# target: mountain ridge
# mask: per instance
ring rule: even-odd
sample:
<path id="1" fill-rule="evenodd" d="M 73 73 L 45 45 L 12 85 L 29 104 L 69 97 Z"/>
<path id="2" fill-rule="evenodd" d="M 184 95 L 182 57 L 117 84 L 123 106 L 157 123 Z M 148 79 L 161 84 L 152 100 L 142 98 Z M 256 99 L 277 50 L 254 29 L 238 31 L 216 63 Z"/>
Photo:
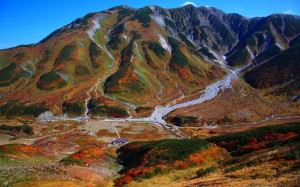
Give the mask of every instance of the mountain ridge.
<path id="1" fill-rule="evenodd" d="M 131 111 L 139 107 L 148 107 L 153 108 L 157 105 L 162 105 L 176 99 L 190 95 L 203 89 L 208 85 L 225 76 L 229 70 L 226 65 L 232 66 L 231 69 L 245 65 L 252 59 L 259 59 L 257 63 L 274 57 L 278 52 L 294 47 L 297 43 L 300 30 L 300 20 L 298 16 L 284 15 L 272 15 L 261 18 L 247 18 L 237 14 L 227 14 L 218 9 L 210 7 L 195 7 L 190 5 L 167 10 L 157 6 L 148 6 L 138 9 L 121 6 L 114 7 L 105 11 L 90 13 L 53 32 L 38 43 L 27 47 L 17 47 L 0 51 L 0 74 L 2 75 L 0 92 L 1 96 L 0 100 L 4 103 L 15 99 L 20 103 L 40 103 L 45 102 L 47 107 L 56 114 L 65 113 L 76 115 L 83 115 L 88 108 L 89 102 L 94 102 L 89 114 L 112 115 L 114 109 Z M 24 96 L 24 89 L 31 93 L 30 97 Z M 292 90 L 290 94 L 297 95 L 297 90 Z M 252 65 L 247 70 L 251 71 Z M 292 77 L 285 81 L 291 81 Z"/>

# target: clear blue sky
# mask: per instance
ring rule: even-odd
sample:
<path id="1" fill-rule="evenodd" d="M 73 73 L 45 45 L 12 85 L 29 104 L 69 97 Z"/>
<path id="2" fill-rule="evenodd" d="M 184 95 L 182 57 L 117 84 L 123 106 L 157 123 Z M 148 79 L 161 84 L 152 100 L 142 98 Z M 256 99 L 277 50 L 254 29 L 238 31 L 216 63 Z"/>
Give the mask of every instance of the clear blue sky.
<path id="1" fill-rule="evenodd" d="M 0 32 L 0 49 L 3 49 L 23 44 L 37 43 L 53 31 L 71 22 L 77 18 L 82 17 L 88 13 L 102 11 L 118 5 L 127 5 L 132 7 L 139 8 L 149 5 L 157 5 L 166 8 L 174 8 L 182 6 L 187 1 L 183 0 L 126 0 L 0 0 L 0 23 L 1 27 Z M 197 6 L 210 6 L 218 8 L 227 13 L 238 13 L 244 16 L 249 17 L 266 16 L 275 13 L 286 13 L 300 15 L 300 0 L 188 0 L 188 2 L 193 3 Z"/>

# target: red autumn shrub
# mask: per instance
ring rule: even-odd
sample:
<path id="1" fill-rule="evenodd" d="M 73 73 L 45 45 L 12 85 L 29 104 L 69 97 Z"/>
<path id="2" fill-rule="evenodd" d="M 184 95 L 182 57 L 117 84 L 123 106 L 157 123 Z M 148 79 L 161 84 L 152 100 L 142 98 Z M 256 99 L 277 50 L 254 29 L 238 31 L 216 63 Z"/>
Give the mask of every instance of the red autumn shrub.
<path id="1" fill-rule="evenodd" d="M 188 168 L 188 164 L 185 162 L 180 160 L 176 160 L 173 165 L 173 168 L 178 169 L 184 169 Z"/>

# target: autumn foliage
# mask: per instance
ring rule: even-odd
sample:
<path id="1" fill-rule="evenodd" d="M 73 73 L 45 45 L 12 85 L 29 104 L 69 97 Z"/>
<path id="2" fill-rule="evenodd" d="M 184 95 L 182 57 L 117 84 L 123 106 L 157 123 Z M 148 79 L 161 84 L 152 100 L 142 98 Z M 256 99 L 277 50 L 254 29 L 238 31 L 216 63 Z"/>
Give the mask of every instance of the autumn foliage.
<path id="1" fill-rule="evenodd" d="M 191 139 L 189 140 L 163 140 L 147 142 L 134 142 L 123 146 L 117 151 L 120 153 L 118 158 L 121 160 L 125 168 L 122 172 L 124 176 L 116 180 L 116 185 L 119 186 L 126 184 L 132 180 L 147 178 L 151 177 L 158 174 L 168 172 L 174 169 L 187 169 L 188 167 L 196 165 L 219 158 L 223 158 L 227 156 L 222 152 L 216 146 L 212 145 L 205 141 L 200 139 Z"/>
<path id="2" fill-rule="evenodd" d="M 289 144 L 287 145 L 292 145 L 295 140 L 296 142 L 299 137 L 300 130 L 296 122 L 288 125 L 279 125 L 271 126 L 256 128 L 256 129 L 244 132 L 234 133 L 222 136 L 212 137 L 207 140 L 218 145 L 224 148 L 231 153 L 231 155 L 235 156 L 247 154 L 259 150 L 269 148 L 276 146 L 284 145 Z"/>
<path id="3" fill-rule="evenodd" d="M 75 163 L 73 164 L 81 164 L 79 163 L 85 164 L 89 164 L 93 163 L 96 159 L 99 161 L 99 158 L 104 158 L 104 150 L 100 148 L 94 147 L 90 147 L 92 148 L 88 148 L 78 151 L 80 152 L 75 153 L 64 159 L 61 161 L 68 165 Z M 72 162 L 74 163 L 71 163 Z"/>

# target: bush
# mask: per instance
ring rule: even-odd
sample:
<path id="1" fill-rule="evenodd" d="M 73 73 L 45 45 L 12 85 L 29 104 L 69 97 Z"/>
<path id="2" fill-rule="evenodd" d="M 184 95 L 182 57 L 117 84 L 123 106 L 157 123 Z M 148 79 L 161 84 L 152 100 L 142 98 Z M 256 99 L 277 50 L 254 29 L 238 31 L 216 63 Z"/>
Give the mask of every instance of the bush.
<path id="1" fill-rule="evenodd" d="M 201 169 L 196 172 L 198 178 L 199 177 L 203 177 L 208 175 L 209 174 L 217 171 L 217 167 L 213 166 L 210 167 L 205 169 L 206 170 L 202 169 Z"/>
<path id="2" fill-rule="evenodd" d="M 229 65 L 231 66 L 235 66 L 244 65 L 248 63 L 249 57 L 250 56 L 247 49 L 245 48 L 243 48 L 239 50 L 231 55 L 226 59 Z"/>
<path id="3" fill-rule="evenodd" d="M 3 104 L 0 108 L 0 115 L 3 116 L 10 117 L 19 116 L 32 115 L 35 117 L 39 116 L 42 113 L 48 110 L 48 109 L 45 105 L 47 104 L 43 103 L 38 103 L 30 105 L 20 104 L 18 104 L 18 102 L 14 100 L 12 100 L 10 101 L 4 105 Z"/>
<path id="4" fill-rule="evenodd" d="M 238 166 L 234 166 L 226 169 L 225 170 L 224 172 L 227 173 L 234 172 L 242 169 L 245 168 L 245 165 L 236 165 Z"/>
<path id="5" fill-rule="evenodd" d="M 70 44 L 69 44 L 65 46 L 64 46 L 60 52 L 58 57 L 55 59 L 54 66 L 57 66 L 63 64 L 65 62 L 72 60 L 71 56 L 73 53 L 75 49 L 75 46 Z"/>
<path id="6" fill-rule="evenodd" d="M 98 58 L 102 55 L 102 53 L 98 46 L 97 45 L 97 44 L 92 41 L 91 42 L 89 48 L 89 53 L 92 64 L 93 67 L 95 68 L 99 68 L 100 64 L 100 62 L 98 62 Z"/>
<path id="7" fill-rule="evenodd" d="M 181 126 L 185 124 L 192 123 L 196 123 L 198 120 L 198 118 L 193 116 L 181 116 L 179 115 L 171 119 L 171 123 L 172 123 L 177 126 Z"/>
<path id="8" fill-rule="evenodd" d="M 0 70 L 0 87 L 8 86 L 12 84 L 13 83 L 18 80 L 19 76 L 17 74 L 16 76 L 16 71 L 17 63 L 14 62 L 12 63 L 6 67 Z"/>
<path id="9" fill-rule="evenodd" d="M 0 126 L 0 130 L 9 131 L 13 131 L 22 132 L 20 131 L 24 132 L 24 133 L 29 135 L 34 134 L 33 132 L 33 128 L 28 125 L 24 124 L 26 125 L 18 126 L 10 126 L 3 124 L 5 125 L 2 125 Z"/>
<path id="10" fill-rule="evenodd" d="M 264 60 L 271 59 L 269 58 L 273 57 L 281 52 L 280 48 L 276 45 L 274 45 L 270 47 L 261 53 L 254 59 L 254 63 L 258 64 L 264 61 Z"/>
<path id="11" fill-rule="evenodd" d="M 207 139 L 209 142 L 217 144 L 217 145 L 228 150 L 232 156 L 238 156 L 246 154 L 261 148 L 269 148 L 287 145 L 292 146 L 299 142 L 299 133 L 300 135 L 299 123 L 291 123 L 289 124 L 277 125 L 271 126 L 259 127 L 255 129 L 247 131 L 227 134 L 228 135 L 216 136 Z"/>
<path id="12" fill-rule="evenodd" d="M 184 68 L 188 63 L 187 57 L 184 55 L 180 49 L 180 42 L 177 40 L 171 37 L 168 37 L 168 40 L 170 44 L 172 47 L 172 56 L 171 60 L 170 65 L 172 68 L 175 64 L 176 65 L 180 68 Z"/>
<path id="13" fill-rule="evenodd" d="M 59 75 L 55 72 L 53 71 L 51 71 L 42 75 L 37 83 L 37 87 L 42 90 L 50 90 L 58 88 L 61 88 L 67 84 L 65 80 Z"/>
<path id="14" fill-rule="evenodd" d="M 79 116 L 84 114 L 85 106 L 84 108 L 84 104 L 82 101 L 81 103 L 74 101 L 68 101 L 64 102 L 62 106 L 63 108 L 63 112 L 65 112 L 69 115 L 74 116 Z"/>
<path id="15" fill-rule="evenodd" d="M 74 157 L 69 156 L 65 158 L 60 161 L 61 162 L 65 165 L 67 166 L 72 165 L 82 165 L 80 166 L 85 165 L 83 161 L 72 158 Z"/>
<path id="16" fill-rule="evenodd" d="M 165 50 L 162 46 L 157 43 L 153 42 L 150 42 L 148 45 L 149 49 L 153 51 L 156 55 L 156 56 L 161 57 L 163 57 L 164 56 L 166 51 Z"/>
<path id="17" fill-rule="evenodd" d="M 216 58 L 213 54 L 209 52 L 208 48 L 204 47 L 203 47 L 197 51 L 201 53 L 202 53 L 207 56 L 207 57 L 211 59 L 215 59 L 216 61 Z"/>
<path id="18" fill-rule="evenodd" d="M 140 22 L 141 22 L 143 27 L 148 28 L 150 27 L 151 19 L 150 15 L 152 12 L 152 11 L 149 7 L 145 7 L 145 8 L 139 10 L 131 20 L 133 20 L 133 21 L 138 19 L 139 21 Z"/>

